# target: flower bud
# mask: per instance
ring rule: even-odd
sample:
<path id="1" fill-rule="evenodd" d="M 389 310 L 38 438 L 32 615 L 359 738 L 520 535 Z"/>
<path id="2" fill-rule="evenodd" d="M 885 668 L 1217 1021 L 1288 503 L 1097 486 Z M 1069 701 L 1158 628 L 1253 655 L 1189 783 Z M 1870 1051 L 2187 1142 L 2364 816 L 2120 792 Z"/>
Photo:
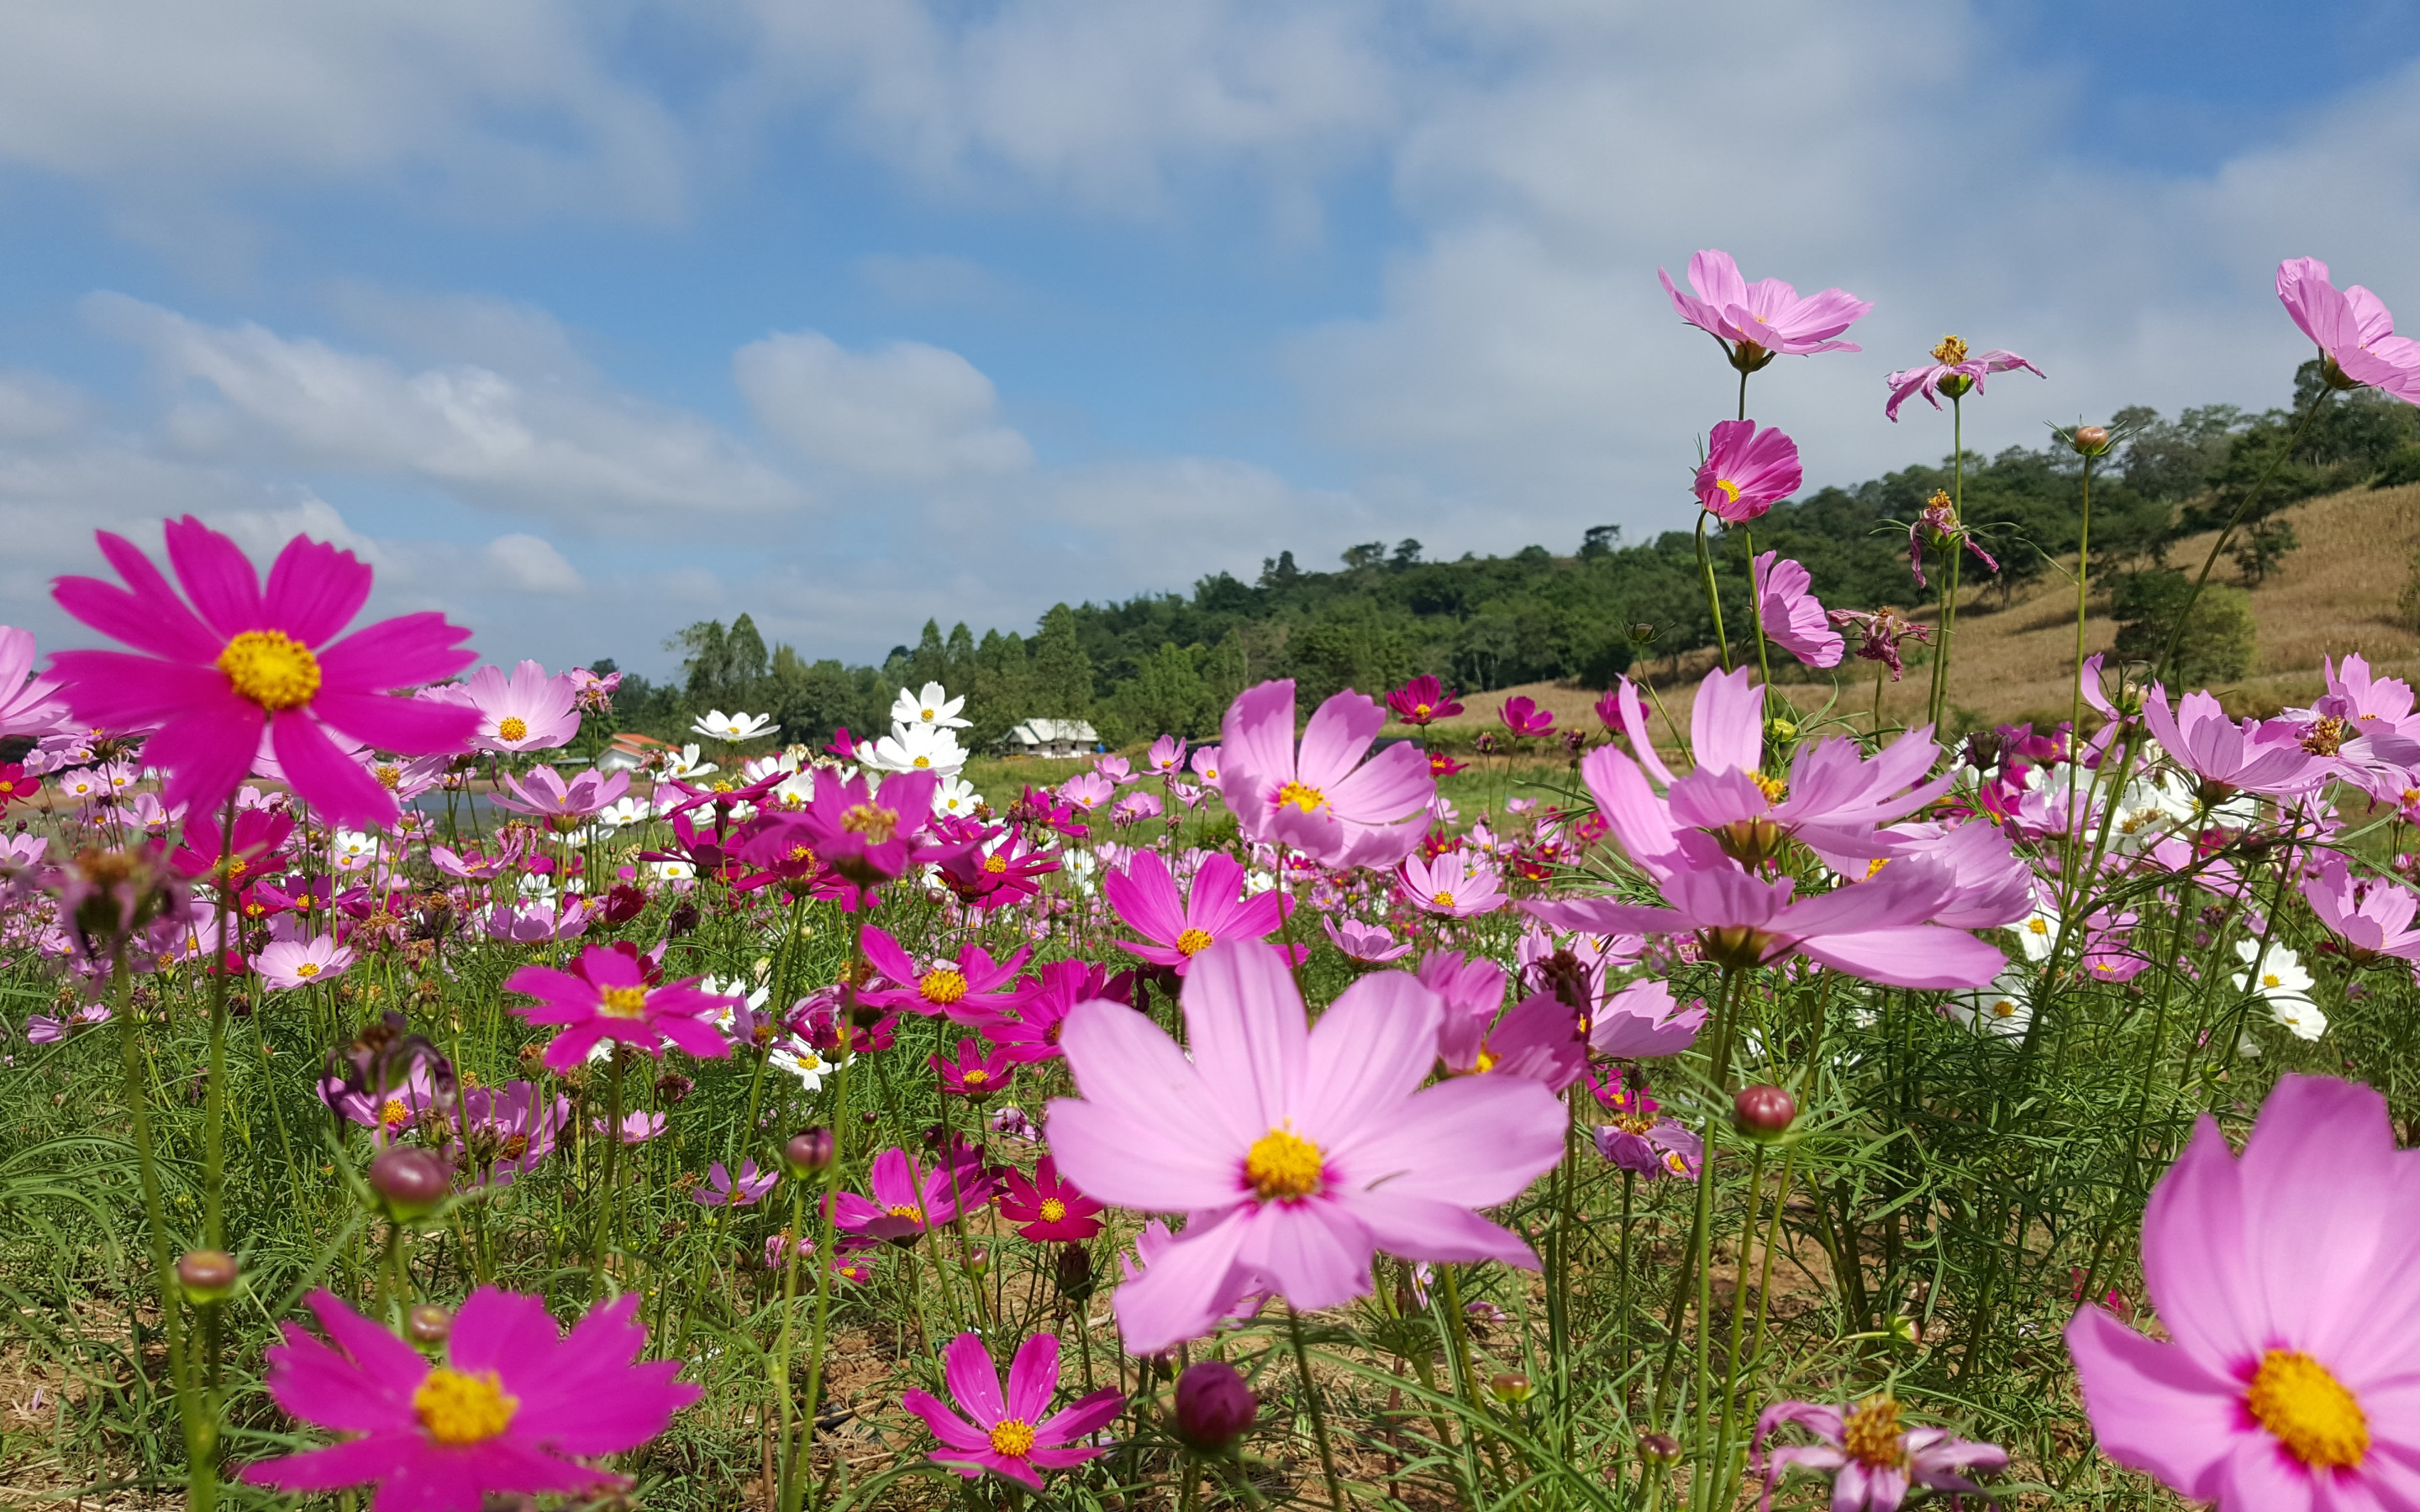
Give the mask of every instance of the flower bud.
<path id="1" fill-rule="evenodd" d="M 1681 1456 L 1681 1445 L 1672 1436 L 1659 1432 L 1650 1432 L 1641 1435 L 1638 1441 L 1638 1450 L 1642 1459 L 1652 1466 L 1668 1466 L 1678 1462 Z"/>
<path id="2" fill-rule="evenodd" d="M 2095 425 L 2078 426 L 2071 435 L 2071 445 L 2075 452 L 2086 456 L 2098 456 L 2105 454 L 2110 448 L 2110 434 L 2105 427 Z"/>
<path id="3" fill-rule="evenodd" d="M 235 1257 L 224 1251 L 207 1249 L 185 1252 L 176 1262 L 177 1280 L 187 1300 L 197 1304 L 217 1303 L 225 1300 L 231 1294 L 239 1274 L 239 1267 Z"/>
<path id="4" fill-rule="evenodd" d="M 989 1263 L 988 1249 L 977 1247 L 967 1255 L 963 1262 L 965 1271 L 971 1276 L 979 1279 L 987 1273 Z"/>
<path id="5" fill-rule="evenodd" d="M 1490 1381 L 1490 1391 L 1501 1403 L 1515 1404 L 1528 1401 L 1534 1394 L 1534 1388 L 1526 1374 L 1515 1372 L 1497 1373 Z"/>
<path id="6" fill-rule="evenodd" d="M 1940 395 L 1956 400 L 1973 390 L 1975 380 L 1967 375 L 1953 373 L 1945 376 L 1937 382 L 1936 389 Z"/>
<path id="7" fill-rule="evenodd" d="M 379 1152 L 370 1165 L 367 1181 L 392 1219 L 405 1223 L 429 1214 L 447 1197 L 451 1183 L 451 1172 L 445 1164 L 430 1151 L 413 1147 L 395 1146 Z"/>
<path id="8" fill-rule="evenodd" d="M 1174 1433 L 1195 1450 L 1213 1455 L 1227 1453 L 1249 1431 L 1257 1416 L 1258 1400 L 1240 1373 L 1222 1360 L 1202 1360 L 1190 1365 L 1178 1379 L 1174 1394 Z"/>
<path id="9" fill-rule="evenodd" d="M 784 1162 L 792 1176 L 802 1178 L 823 1172 L 831 1165 L 835 1153 L 835 1141 L 831 1129 L 818 1126 L 793 1136 L 784 1146 Z"/>
<path id="10" fill-rule="evenodd" d="M 1053 1273 L 1054 1284 L 1062 1294 L 1079 1304 L 1087 1301 L 1096 1289 L 1092 1254 L 1082 1245 L 1071 1242 L 1060 1250 L 1054 1263 Z"/>
<path id="11" fill-rule="evenodd" d="M 433 1304 L 422 1304 L 410 1308 L 406 1321 L 407 1332 L 413 1342 L 427 1348 L 434 1348 L 444 1344 L 449 1337 L 453 1319 L 451 1313 L 443 1306 Z"/>
<path id="12" fill-rule="evenodd" d="M 1789 1092 L 1777 1086 L 1757 1085 L 1742 1088 L 1734 1097 L 1735 1126 L 1753 1140 L 1767 1141 L 1778 1138 L 1790 1129 L 1797 1114 L 1796 1103 Z"/>

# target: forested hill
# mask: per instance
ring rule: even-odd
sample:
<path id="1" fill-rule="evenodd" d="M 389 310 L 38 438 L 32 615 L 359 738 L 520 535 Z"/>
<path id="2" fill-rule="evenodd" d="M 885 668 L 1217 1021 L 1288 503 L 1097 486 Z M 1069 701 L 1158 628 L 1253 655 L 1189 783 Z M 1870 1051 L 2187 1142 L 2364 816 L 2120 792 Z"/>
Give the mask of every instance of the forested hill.
<path id="1" fill-rule="evenodd" d="M 1560 552 L 1533 544 L 1506 555 L 1429 561 L 1418 540 L 1355 546 L 1334 570 L 1310 570 L 1281 550 L 1250 583 L 1221 572 L 1178 593 L 1047 609 L 1032 635 L 927 624 L 918 643 L 896 647 L 880 669 L 812 659 L 786 644 L 768 648 L 749 616 L 692 625 L 675 640 L 686 652 L 683 681 L 652 686 L 628 678 L 617 710 L 622 726 L 669 736 L 708 706 L 774 714 L 789 738 L 825 738 L 835 726 L 879 731 L 897 687 L 935 680 L 967 695 L 976 744 L 1033 715 L 1089 717 L 1112 743 L 1159 733 L 1208 733 L 1235 690 L 1268 676 L 1296 677 L 1308 701 L 1346 686 L 1374 692 L 1427 671 L 1469 692 L 1554 678 L 1602 687 L 1632 664 L 1705 646 L 1713 637 L 1691 533 L 1678 530 L 1635 545 L 1601 526 Z M 2295 409 L 2247 414 L 2228 405 L 2186 410 L 2173 420 L 2138 407 L 2115 417 L 2122 446 L 2096 471 L 2091 542 L 2096 577 L 2162 568 L 2168 542 L 2226 518 L 2288 440 L 2301 409 L 2319 396 L 2315 364 L 2299 384 Z M 1826 487 L 1711 542 L 1730 624 L 1745 623 L 1747 539 L 1806 563 L 1829 607 L 1909 606 L 1922 598 L 1908 571 L 1908 522 L 1952 476 L 1948 458 L 1848 487 Z M 2366 391 L 2332 398 L 2261 499 L 2237 566 L 2256 580 L 2292 548 L 2291 502 L 2342 487 L 2420 480 L 2420 411 Z M 2001 564 L 1997 577 L 1968 563 L 1969 590 L 1988 595 L 2040 576 L 2078 548 L 2081 462 L 2071 451 L 2048 447 L 1966 457 L 1965 517 Z"/>

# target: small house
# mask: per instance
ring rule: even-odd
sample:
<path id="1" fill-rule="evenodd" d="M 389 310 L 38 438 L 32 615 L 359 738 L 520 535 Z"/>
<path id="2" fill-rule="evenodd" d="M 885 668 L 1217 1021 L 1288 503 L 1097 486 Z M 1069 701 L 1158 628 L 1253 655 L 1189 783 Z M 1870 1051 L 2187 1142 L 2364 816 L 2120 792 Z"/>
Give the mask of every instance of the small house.
<path id="1" fill-rule="evenodd" d="M 1083 720 L 1035 717 L 1016 725 L 1001 741 L 1002 749 L 1008 754 L 1049 758 L 1071 758 L 1093 753 L 1098 747 L 1098 735 L 1093 725 Z"/>
<path id="2" fill-rule="evenodd" d="M 597 767 L 606 772 L 636 770 L 645 765 L 650 756 L 659 752 L 676 752 L 678 748 L 662 740 L 634 733 L 616 734 L 597 763 Z"/>

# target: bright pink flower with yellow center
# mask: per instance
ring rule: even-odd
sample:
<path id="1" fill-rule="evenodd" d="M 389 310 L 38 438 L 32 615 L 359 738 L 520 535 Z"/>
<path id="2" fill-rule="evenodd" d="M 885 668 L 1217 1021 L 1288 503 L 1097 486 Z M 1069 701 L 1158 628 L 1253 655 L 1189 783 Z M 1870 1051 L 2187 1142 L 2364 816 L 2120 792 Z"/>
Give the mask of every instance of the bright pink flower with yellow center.
<path id="1" fill-rule="evenodd" d="M 1004 1396 L 996 1366 L 979 1334 L 970 1332 L 954 1337 L 943 1351 L 944 1377 L 957 1412 L 930 1394 L 914 1388 L 904 1393 L 901 1405 L 923 1419 L 942 1444 L 928 1458 L 971 1480 L 990 1472 L 1039 1491 L 1043 1484 L 1038 1471 L 1072 1467 L 1107 1452 L 1084 1442 L 1119 1415 L 1126 1403 L 1117 1386 L 1102 1387 L 1054 1414 L 1048 1411 L 1061 1376 L 1057 1336 L 1044 1332 L 1027 1338 L 1013 1357 Z"/>
<path id="2" fill-rule="evenodd" d="M 957 1023 L 980 1028 L 990 1024 L 1021 998 L 1013 980 L 1032 952 L 1029 946 L 998 963 L 981 947 L 968 943 L 955 957 L 932 957 L 922 968 L 887 931 L 868 925 L 861 935 L 867 962 L 894 986 L 867 988 L 859 994 L 860 1000 L 872 1006 L 908 1009 L 926 1016 L 945 1016 Z"/>
<path id="3" fill-rule="evenodd" d="M 1054 1159 L 1047 1153 L 1042 1156 L 1032 1179 L 1013 1167 L 1001 1174 L 1005 1190 L 997 1206 L 1001 1216 L 1019 1226 L 1018 1235 L 1032 1242 L 1079 1242 L 1096 1237 L 1103 1227 L 1097 1215 L 1104 1211 L 1103 1205 L 1088 1196 L 1058 1174 Z"/>
<path id="4" fill-rule="evenodd" d="M 597 1042 L 610 1039 L 659 1057 L 665 1042 L 701 1059 L 728 1057 L 731 1047 L 713 1021 L 725 1011 L 744 1007 L 737 999 L 699 990 L 700 977 L 652 987 L 634 955 L 607 947 L 590 946 L 566 971 L 535 964 L 521 966 L 504 984 L 507 992 L 530 995 L 539 1000 L 534 1005 L 514 1005 L 513 1011 L 531 1024 L 566 1026 L 546 1047 L 545 1064 L 558 1072 L 579 1064 Z"/>
<path id="5" fill-rule="evenodd" d="M 477 657 L 459 643 L 471 634 L 432 612 L 386 619 L 337 640 L 370 595 L 372 570 L 349 552 L 298 536 L 280 552 L 265 587 L 236 543 L 189 516 L 165 526 L 167 555 L 186 595 L 181 597 L 146 553 L 116 534 L 97 532 L 99 548 L 128 587 L 81 576 L 55 579 L 53 595 L 69 615 L 142 652 L 67 651 L 53 656 L 62 696 L 81 724 L 116 730 L 151 729 L 144 760 L 168 772 L 161 802 L 205 813 L 220 810 L 264 752 L 272 754 L 282 777 L 323 822 L 390 825 L 399 814 L 396 799 L 348 751 L 364 744 L 412 754 L 457 751 L 477 724 L 475 713 L 451 704 L 393 696 L 389 690 L 447 678 Z"/>
<path id="6" fill-rule="evenodd" d="M 1117 916 L 1148 943 L 1117 942 L 1119 948 L 1156 964 L 1171 967 L 1182 977 L 1201 952 L 1222 939 L 1261 940 L 1279 930 L 1285 903 L 1275 889 L 1249 897 L 1243 895 L 1244 867 L 1224 853 L 1203 856 L 1192 878 L 1189 893 L 1183 893 L 1165 861 L 1155 851 L 1134 851 L 1125 865 L 1106 872 L 1102 888 Z"/>
<path id="7" fill-rule="evenodd" d="M 454 1318 L 441 1364 L 432 1364 L 417 1349 L 322 1289 L 308 1300 L 334 1348 L 287 1322 L 283 1343 L 268 1350 L 268 1392 L 288 1414 L 349 1436 L 334 1445 L 244 1466 L 241 1480 L 291 1492 L 323 1492 L 376 1483 L 370 1512 L 479 1512 L 488 1496 L 584 1493 L 628 1487 L 628 1479 L 580 1461 L 633 1449 L 663 1431 L 675 1412 L 698 1398 L 699 1388 L 674 1381 L 679 1361 L 635 1364 L 646 1334 L 633 1319 L 642 1298 L 635 1291 L 592 1307 L 567 1335 L 560 1335 L 541 1298 L 483 1288 L 472 1293 Z"/>
<path id="8" fill-rule="evenodd" d="M 2331 1079 L 2288 1074 L 2270 1095 L 2239 1159 L 2214 1120 L 2205 1115 L 2182 1155 L 2153 1190 L 2141 1229 L 2146 1287 L 2168 1341 L 2152 1341 L 2097 1306 L 2077 1313 L 2066 1335 L 2101 1449 L 2118 1463 L 2151 1473 L 2195 1502 L 2214 1502 L 2229 1512 L 2320 1512 L 2324 1509 L 2412 1507 L 2420 1459 L 2420 1392 L 2411 1366 L 2420 1347 L 2420 1207 L 2412 1203 L 2412 1154 L 2398 1149 L 2384 1098 L 2371 1088 Z"/>
<path id="9" fill-rule="evenodd" d="M 2024 357 L 2004 349 L 1993 349 L 1972 356 L 1966 343 L 1956 335 L 1946 335 L 1932 352 L 1933 363 L 1890 373 L 1885 379 L 1892 392 L 1885 407 L 1886 418 L 1894 422 L 1904 400 L 1919 393 L 1936 409 L 1940 409 L 1939 395 L 1947 394 L 1955 401 L 1970 392 L 1980 393 L 1989 374 L 2019 369 L 2034 372 L 2039 378 L 2047 376 Z"/>
<path id="10" fill-rule="evenodd" d="M 1295 738 L 1295 683 L 1289 679 L 1261 684 L 1239 694 L 1223 717 L 1221 750 L 1225 764 L 1217 780 L 1246 839 L 1292 849 L 1325 866 L 1389 866 L 1418 847 L 1435 785 L 1420 750 L 1406 743 L 1370 753 L 1387 717 L 1375 702 L 1350 689 L 1329 697 L 1309 719 L 1297 749 Z"/>
<path id="11" fill-rule="evenodd" d="M 1749 522 L 1765 515 L 1774 503 L 1792 495 L 1801 485 L 1804 476 L 1795 441 L 1776 427 L 1760 430 L 1755 422 L 1744 419 L 1717 423 L 1712 429 L 1707 455 L 1695 477 L 1694 490 L 1703 508 L 1730 525 Z"/>

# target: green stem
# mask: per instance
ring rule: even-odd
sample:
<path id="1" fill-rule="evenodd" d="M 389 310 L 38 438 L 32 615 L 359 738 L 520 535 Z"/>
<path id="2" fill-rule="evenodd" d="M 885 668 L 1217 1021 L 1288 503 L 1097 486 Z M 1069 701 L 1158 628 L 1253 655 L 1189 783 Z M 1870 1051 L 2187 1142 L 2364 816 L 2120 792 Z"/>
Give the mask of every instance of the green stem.
<path id="1" fill-rule="evenodd" d="M 609 1106 L 602 1160 L 602 1199 L 597 1215 L 592 1259 L 592 1301 L 601 1293 L 608 1245 L 618 1242 L 617 1160 L 623 1138 L 621 1124 L 623 1100 L 624 1051 L 617 1043 L 609 1063 Z"/>
<path id="2" fill-rule="evenodd" d="M 1287 1312 L 1290 1337 L 1326 1482 L 1334 1512 L 1344 1512 L 1344 1496 L 1323 1412 L 1320 1396 L 1313 1376 L 1298 1314 L 1289 1303 Z"/>
<path id="3" fill-rule="evenodd" d="M 1709 512 L 1701 510 L 1696 528 L 1696 551 L 1720 654 L 1723 670 L 1728 672 L 1732 670 L 1732 659 L 1724 625 L 1715 578 L 1707 542 L 1706 527 Z"/>
<path id="4" fill-rule="evenodd" d="M 816 1250 L 816 1304 L 806 1388 L 807 1412 L 790 1471 L 781 1489 L 782 1512 L 797 1512 L 805 1489 L 805 1473 L 809 1466 L 815 1415 L 819 1408 L 823 1368 L 828 1334 L 835 1227 L 836 1194 L 843 1168 L 848 1113 L 848 1072 L 854 1060 L 854 1027 L 851 1013 L 855 1007 L 856 982 L 862 977 L 862 914 L 852 938 L 851 959 L 845 981 L 839 1021 L 839 1061 L 835 1070 L 830 1124 L 833 1139 L 831 1159 L 824 1173 L 823 1193 L 818 1208 Z M 919 1350 L 929 1347 L 929 1337 L 919 1318 Z"/>
<path id="5" fill-rule="evenodd" d="M 209 1512 L 216 1501 L 216 1428 L 189 1377 L 182 1333 L 181 1301 L 176 1282 L 148 1110 L 148 1095 L 139 1045 L 125 943 L 120 939 L 113 953 L 112 986 L 114 1016 L 118 1023 L 124 1090 L 132 1126 L 152 1257 L 159 1286 L 161 1312 L 171 1384 L 175 1392 L 188 1461 L 188 1512 Z"/>

